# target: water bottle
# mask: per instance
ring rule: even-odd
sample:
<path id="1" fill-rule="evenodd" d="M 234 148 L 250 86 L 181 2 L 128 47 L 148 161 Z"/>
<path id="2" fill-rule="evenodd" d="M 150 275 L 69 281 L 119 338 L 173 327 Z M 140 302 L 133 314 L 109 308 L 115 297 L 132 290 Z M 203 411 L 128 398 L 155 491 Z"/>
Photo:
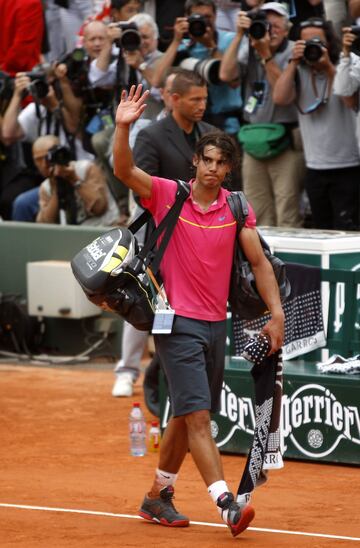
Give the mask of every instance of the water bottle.
<path id="1" fill-rule="evenodd" d="M 151 427 L 149 433 L 149 451 L 152 452 L 157 452 L 159 451 L 160 443 L 160 433 L 159 424 L 157 421 L 153 421 L 152 423 L 151 421 Z"/>
<path id="2" fill-rule="evenodd" d="M 129 428 L 130 448 L 130 452 L 132 456 L 144 456 L 146 453 L 146 425 L 144 417 L 140 407 L 140 403 L 133 403 L 133 407 L 130 413 L 129 418 Z"/>

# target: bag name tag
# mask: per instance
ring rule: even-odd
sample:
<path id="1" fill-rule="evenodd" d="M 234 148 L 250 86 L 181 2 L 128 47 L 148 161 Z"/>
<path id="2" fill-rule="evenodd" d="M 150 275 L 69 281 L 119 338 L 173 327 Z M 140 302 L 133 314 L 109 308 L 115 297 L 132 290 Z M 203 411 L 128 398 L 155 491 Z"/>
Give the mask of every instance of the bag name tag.
<path id="1" fill-rule="evenodd" d="M 169 334 L 172 332 L 172 328 L 174 319 L 175 311 L 169 307 L 168 309 L 164 309 L 156 310 L 154 316 L 154 320 L 152 330 L 152 334 Z"/>

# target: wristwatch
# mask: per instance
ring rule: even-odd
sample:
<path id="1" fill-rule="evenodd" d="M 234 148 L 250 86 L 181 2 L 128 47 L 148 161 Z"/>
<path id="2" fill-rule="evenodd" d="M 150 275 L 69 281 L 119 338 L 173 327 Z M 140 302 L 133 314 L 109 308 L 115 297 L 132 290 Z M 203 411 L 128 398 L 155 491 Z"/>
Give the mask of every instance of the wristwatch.
<path id="1" fill-rule="evenodd" d="M 146 70 L 147 66 L 147 63 L 146 62 L 142 62 L 138 67 L 138 69 L 141 73 L 142 72 L 145 70 Z"/>
<path id="2" fill-rule="evenodd" d="M 73 188 L 77 189 L 82 185 L 83 181 L 82 180 L 78 180 L 73 184 Z"/>

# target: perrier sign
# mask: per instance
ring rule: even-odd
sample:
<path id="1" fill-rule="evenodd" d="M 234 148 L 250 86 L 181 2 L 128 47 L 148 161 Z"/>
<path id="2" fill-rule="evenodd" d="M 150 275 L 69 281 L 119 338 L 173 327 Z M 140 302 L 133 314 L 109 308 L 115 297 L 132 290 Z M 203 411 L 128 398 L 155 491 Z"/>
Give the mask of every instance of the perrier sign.
<path id="1" fill-rule="evenodd" d="M 326 462 L 339 462 L 353 464 L 360 464 L 360 401 L 359 396 L 360 380 L 354 376 L 336 375 L 323 375 L 313 370 L 302 370 L 297 366 L 284 367 L 284 393 L 282 403 L 281 428 L 281 447 L 284 457 Z M 251 447 L 255 425 L 255 409 L 253 397 L 253 383 L 249 368 L 240 366 L 237 370 L 225 370 L 225 374 L 221 397 L 220 411 L 212 416 L 212 435 L 221 452 L 236 453 L 247 453 Z M 166 425 L 169 415 L 169 405 L 163 401 L 162 428 Z"/>
<path id="2" fill-rule="evenodd" d="M 281 423 L 281 445 L 283 456 L 288 457 L 335 462 L 360 463 L 360 435 L 359 380 L 352 377 L 321 375 L 311 376 L 303 375 L 295 376 L 287 374 L 285 368 Z M 219 449 L 224 452 L 246 453 L 250 447 L 254 433 L 255 421 L 252 380 L 249 371 L 228 372 L 225 376 L 222 392 L 220 412 L 212 416 L 212 432 Z"/>

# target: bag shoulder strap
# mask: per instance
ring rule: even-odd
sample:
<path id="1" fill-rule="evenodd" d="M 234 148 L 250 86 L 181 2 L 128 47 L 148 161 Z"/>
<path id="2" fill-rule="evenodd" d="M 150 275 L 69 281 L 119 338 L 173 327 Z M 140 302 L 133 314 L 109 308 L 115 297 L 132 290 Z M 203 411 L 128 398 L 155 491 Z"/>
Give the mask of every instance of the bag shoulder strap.
<path id="1" fill-rule="evenodd" d="M 141 265 L 149 266 L 150 262 L 153 274 L 156 274 L 159 268 L 164 252 L 172 234 L 184 203 L 190 192 L 190 185 L 179 179 L 177 181 L 178 187 L 175 197 L 175 201 L 170 210 L 151 234 L 149 238 L 137 256 L 138 260 L 134 266 L 134 270 Z M 151 216 L 150 212 L 145 211 L 144 214 L 148 213 L 138 228 Z M 163 237 L 158 248 L 155 247 L 158 239 L 163 233 Z M 143 214 L 136 220 L 140 220 Z M 131 226 L 132 226 L 137 222 L 135 221 Z"/>
<path id="2" fill-rule="evenodd" d="M 244 194 L 242 191 L 233 191 L 227 198 L 228 203 L 234 217 L 237 223 L 238 234 L 245 224 L 249 211 L 248 207 L 248 203 Z M 271 253 L 270 247 L 258 230 L 257 231 L 263 249 L 270 253 Z"/>
<path id="3" fill-rule="evenodd" d="M 232 191 L 227 197 L 227 201 L 235 220 L 236 219 L 238 234 L 245 224 L 247 217 L 249 213 L 248 203 L 244 194 L 242 191 Z"/>
<path id="4" fill-rule="evenodd" d="M 134 234 L 149 220 L 152 216 L 149 210 L 146 209 L 128 226 L 128 230 Z M 176 196 L 176 200 L 185 191 L 184 197 L 184 201 L 190 192 L 190 185 L 184 181 L 179 179 L 175 182 L 177 182 L 179 186 Z M 180 193 L 178 192 L 180 187 Z M 170 213 L 171 209 L 169 212 Z"/>
<path id="5" fill-rule="evenodd" d="M 163 235 L 162 239 L 151 262 L 152 270 L 155 275 L 159 268 L 164 253 L 172 234 L 184 203 L 190 193 L 190 185 L 182 180 L 177 179 L 178 188 L 175 197 L 175 202 L 168 213 L 159 225 L 160 228 L 163 221 L 164 223 L 164 227 L 161 231 Z M 156 238 L 154 241 L 154 247 L 156 244 Z M 150 240 L 154 237 L 152 233 Z"/>
<path id="6" fill-rule="evenodd" d="M 151 218 L 151 214 L 149 210 L 144 210 L 128 227 L 129 231 L 133 234 L 134 234 Z"/>

